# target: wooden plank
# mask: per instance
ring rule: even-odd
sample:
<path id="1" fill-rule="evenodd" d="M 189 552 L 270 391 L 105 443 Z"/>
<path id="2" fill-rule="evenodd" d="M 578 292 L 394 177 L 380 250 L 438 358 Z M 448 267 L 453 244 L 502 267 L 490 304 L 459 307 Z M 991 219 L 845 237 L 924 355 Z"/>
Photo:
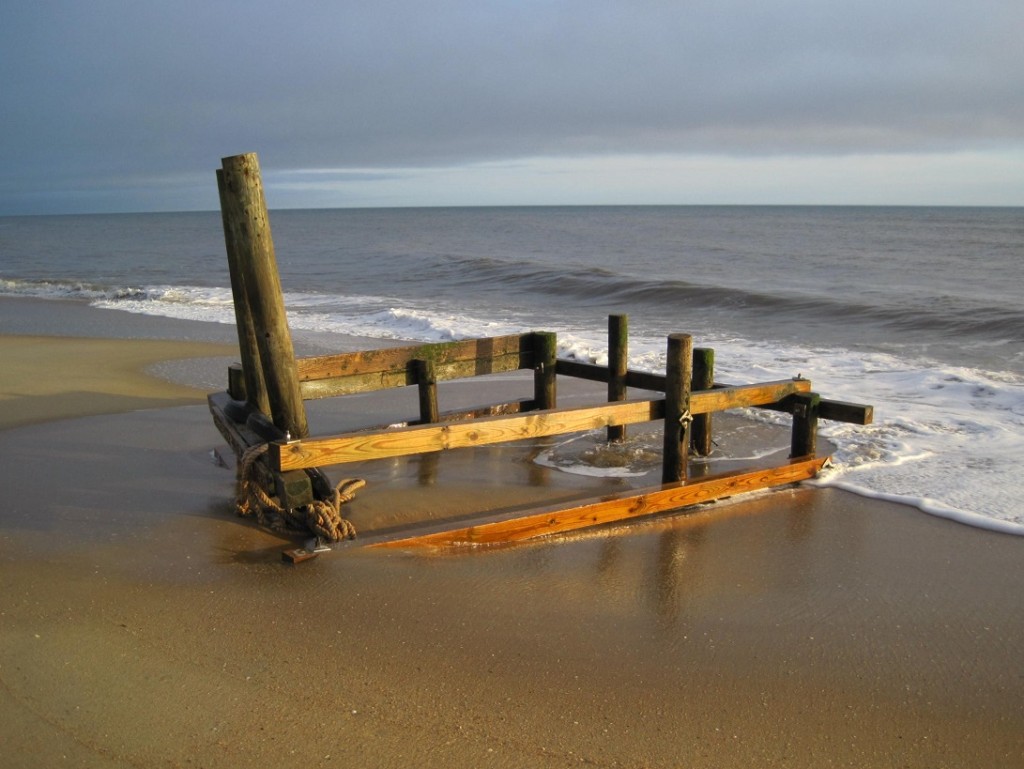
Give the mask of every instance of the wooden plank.
<path id="1" fill-rule="evenodd" d="M 332 377 L 322 377 L 318 376 L 300 381 L 300 389 L 305 400 L 369 392 L 392 388 L 417 385 L 417 378 L 410 361 L 395 369 L 346 374 Z M 435 364 L 434 370 L 437 381 L 444 381 L 490 374 L 511 372 L 532 367 L 532 353 L 522 355 L 515 353 L 491 358 L 471 359 Z"/>
<path id="2" fill-rule="evenodd" d="M 821 399 L 819 418 L 828 420 L 861 425 L 871 424 L 873 420 L 873 407 L 868 405 L 824 399 Z M 608 382 L 608 367 L 560 358 L 557 363 L 557 374 L 597 382 Z M 665 392 L 665 375 L 628 369 L 626 376 L 627 387 L 658 392 Z M 792 403 L 783 402 L 776 404 L 759 404 L 758 407 L 792 413 Z M 720 384 L 715 388 L 728 388 L 732 385 Z"/>
<path id="3" fill-rule="evenodd" d="M 511 414 L 440 426 L 414 426 L 389 430 L 367 431 L 293 442 L 285 446 L 274 443 L 270 446 L 271 466 L 280 471 L 444 450 L 461 446 L 475 446 L 603 428 L 613 424 L 632 424 L 664 418 L 664 399 L 651 400 L 633 400 L 587 408 L 533 411 L 525 415 Z M 739 386 L 691 393 L 691 414 L 771 403 L 796 392 L 810 391 L 809 380 L 784 380 L 779 382 Z"/>
<path id="4" fill-rule="evenodd" d="M 609 368 L 604 366 L 561 358 L 557 360 L 556 369 L 558 374 L 590 381 L 606 383 L 609 381 Z M 626 387 L 658 392 L 665 392 L 665 375 L 642 371 L 627 369 L 625 376 Z"/>
<path id="5" fill-rule="evenodd" d="M 819 405 L 819 419 L 837 421 L 859 425 L 870 425 L 873 421 L 873 406 L 855 403 L 822 399 Z"/>
<path id="6" fill-rule="evenodd" d="M 604 428 L 612 424 L 628 424 L 659 419 L 662 412 L 662 401 L 626 401 L 587 408 L 546 410 L 484 418 L 468 422 L 456 422 L 442 425 L 414 426 L 381 431 L 356 433 L 320 439 L 270 444 L 271 467 L 280 471 L 433 452 L 457 448 L 486 445 Z"/>
<path id="7" fill-rule="evenodd" d="M 810 391 L 812 385 L 808 379 L 788 379 L 756 384 L 716 387 L 710 390 L 694 391 L 691 396 L 690 411 L 694 415 L 747 407 L 761 406 L 779 401 L 791 395 Z"/>
<path id="8" fill-rule="evenodd" d="M 474 361 L 480 374 L 493 373 L 487 369 L 487 360 L 507 356 L 518 356 L 521 360 L 520 368 L 533 368 L 532 333 L 493 337 L 353 352 L 332 355 L 300 358 L 297 362 L 300 381 L 304 382 L 368 374 L 406 374 L 410 361 L 417 359 L 432 361 L 439 372 L 446 364 Z"/>
<path id="9" fill-rule="evenodd" d="M 587 500 L 530 511 L 525 515 L 509 518 L 507 513 L 501 518 L 488 520 L 468 526 L 370 543 L 366 547 L 383 548 L 441 547 L 517 542 L 565 532 L 657 514 L 749 492 L 798 482 L 814 477 L 826 461 L 827 457 L 804 457 L 776 467 L 734 472 L 687 482 L 669 484 L 633 493 Z"/>

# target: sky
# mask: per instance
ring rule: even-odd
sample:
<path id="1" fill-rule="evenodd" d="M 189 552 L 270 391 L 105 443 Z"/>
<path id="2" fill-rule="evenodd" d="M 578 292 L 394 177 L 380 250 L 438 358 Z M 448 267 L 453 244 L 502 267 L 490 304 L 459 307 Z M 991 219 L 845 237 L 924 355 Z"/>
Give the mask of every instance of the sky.
<path id="1" fill-rule="evenodd" d="M 332 0 L 306 1 L 9 0 L 0 6 L 0 215 L 217 209 L 215 171 L 225 156 L 257 152 L 270 208 L 471 205 L 712 204 L 1024 205 L 1024 3 L 1019 0 L 712 0 L 507 0 Z"/>

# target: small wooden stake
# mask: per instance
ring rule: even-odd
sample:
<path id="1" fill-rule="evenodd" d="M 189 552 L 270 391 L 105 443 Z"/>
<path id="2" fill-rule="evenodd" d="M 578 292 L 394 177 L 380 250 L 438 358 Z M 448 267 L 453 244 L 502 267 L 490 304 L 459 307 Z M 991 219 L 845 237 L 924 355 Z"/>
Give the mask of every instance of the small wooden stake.
<path id="1" fill-rule="evenodd" d="M 223 158 L 224 214 L 241 269 L 246 297 L 254 328 L 272 418 L 278 428 L 290 434 L 293 439 L 308 436 L 308 425 L 299 385 L 293 346 L 284 306 L 258 161 L 255 153 Z"/>
<path id="2" fill-rule="evenodd" d="M 714 350 L 710 348 L 694 348 L 693 354 L 692 390 L 699 391 L 712 389 L 714 381 Z M 694 415 L 692 426 L 691 446 L 695 455 L 705 457 L 710 455 L 712 451 L 712 413 Z"/>
<path id="3" fill-rule="evenodd" d="M 627 392 L 626 381 L 626 375 L 628 364 L 628 316 L 624 314 L 608 316 L 608 367 L 609 371 L 608 388 L 608 402 L 616 402 L 625 400 Z M 607 427 L 607 438 L 608 442 L 623 441 L 626 436 L 626 427 L 621 425 L 615 425 Z"/>
<path id="4" fill-rule="evenodd" d="M 663 484 L 685 480 L 687 473 L 688 450 L 690 442 L 690 427 L 692 419 L 690 411 L 690 399 L 692 376 L 692 337 L 687 334 L 671 334 L 668 338 L 667 350 L 663 458 Z"/>
<path id="5" fill-rule="evenodd" d="M 536 365 L 534 379 L 535 400 L 539 409 L 551 409 L 556 408 L 557 398 L 556 372 L 557 358 L 557 335 L 552 332 L 533 332 Z"/>
<path id="6" fill-rule="evenodd" d="M 427 424 L 432 424 L 440 421 L 437 397 L 437 379 L 433 362 L 429 360 L 415 359 L 411 363 L 418 388 L 419 394 L 420 422 Z"/>
<path id="7" fill-rule="evenodd" d="M 815 456 L 816 452 L 816 446 L 817 426 L 821 399 L 819 394 L 811 392 L 794 395 L 793 417 L 791 447 L 791 457 Z"/>

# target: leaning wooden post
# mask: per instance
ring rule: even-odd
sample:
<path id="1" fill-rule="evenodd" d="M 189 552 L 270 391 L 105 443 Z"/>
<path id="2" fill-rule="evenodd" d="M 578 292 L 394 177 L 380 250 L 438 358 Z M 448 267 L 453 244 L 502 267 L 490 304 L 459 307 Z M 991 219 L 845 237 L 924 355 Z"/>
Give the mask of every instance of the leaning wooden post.
<path id="1" fill-rule="evenodd" d="M 411 365 L 418 388 L 420 415 L 420 422 L 427 424 L 440 422 L 437 396 L 437 380 L 433 361 L 422 359 L 413 359 Z"/>
<path id="2" fill-rule="evenodd" d="M 229 271 L 245 391 L 245 399 L 250 406 L 269 416 L 270 412 L 269 402 L 260 362 L 258 345 L 243 281 L 243 276 L 233 235 L 227 212 L 226 194 L 223 170 L 219 168 L 216 172 Z"/>
<path id="3" fill-rule="evenodd" d="M 687 473 L 687 458 L 690 441 L 690 398 L 692 375 L 692 337 L 687 334 L 671 334 L 668 338 L 666 366 L 663 466 L 663 484 L 685 480 Z"/>
<path id="4" fill-rule="evenodd" d="M 692 390 L 698 391 L 712 389 L 714 381 L 714 350 L 710 348 L 694 348 L 693 356 Z M 712 451 L 712 413 L 694 415 L 692 426 L 691 446 L 695 455 L 700 456 L 709 456 Z"/>
<path id="5" fill-rule="evenodd" d="M 556 368 L 557 362 L 557 335 L 552 332 L 533 332 L 535 362 L 534 377 L 534 397 L 537 409 L 551 409 L 556 408 L 557 398 Z"/>
<path id="6" fill-rule="evenodd" d="M 816 455 L 816 446 L 817 428 L 820 406 L 820 393 L 800 393 L 792 396 L 794 402 L 791 447 L 791 458 Z"/>
<path id="7" fill-rule="evenodd" d="M 608 366 L 609 370 L 608 389 L 608 402 L 616 402 L 625 400 L 627 391 L 626 378 L 628 359 L 628 316 L 624 314 L 608 316 Z M 626 436 L 626 428 L 622 425 L 612 425 L 607 428 L 607 440 L 611 442 L 624 440 Z"/>
<path id="8" fill-rule="evenodd" d="M 294 439 L 308 437 L 308 426 L 300 389 L 293 347 L 285 310 L 258 161 L 255 153 L 223 158 L 222 163 L 225 194 L 224 212 L 237 253 L 246 297 L 253 323 L 272 418 L 275 425 Z"/>

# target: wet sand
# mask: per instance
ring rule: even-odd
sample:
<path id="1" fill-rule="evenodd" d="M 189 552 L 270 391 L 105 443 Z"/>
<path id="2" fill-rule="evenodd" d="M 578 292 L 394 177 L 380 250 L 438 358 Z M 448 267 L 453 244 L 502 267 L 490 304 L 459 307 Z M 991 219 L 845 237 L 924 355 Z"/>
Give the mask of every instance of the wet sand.
<path id="1" fill-rule="evenodd" d="M 94 348 L 92 361 L 124 386 L 104 390 L 68 374 L 35 378 L 52 399 L 76 392 L 82 416 L 9 427 L 0 433 L 0 561 L 0 736 L 5 766 L 119 766 L 720 767 L 781 766 L 1015 767 L 1024 764 L 1024 600 L 1023 539 L 983 531 L 835 490 L 787 489 L 674 517 L 505 549 L 442 554 L 367 551 L 351 545 L 296 567 L 281 563 L 280 552 L 293 543 L 232 515 L 233 474 L 214 460 L 223 445 L 196 390 L 140 375 L 158 351 L 151 341 L 120 341 Z M 520 494 L 526 497 L 577 493 L 584 483 L 555 470 L 539 473 L 502 447 L 467 455 L 446 453 L 428 473 L 415 461 L 390 464 L 353 505 L 352 517 L 402 516 L 419 498 L 443 511 Z M 0 382 L 0 408 L 6 421 L 33 395 L 15 391 L 10 370 L 27 348 L 6 338 Z M 107 366 L 105 355 L 132 357 L 125 346 L 135 348 L 137 368 Z M 66 354 L 79 340 L 51 340 L 48 358 Z M 394 405 L 369 399 L 361 419 Z M 104 414 L 85 407 L 96 391 Z"/>

